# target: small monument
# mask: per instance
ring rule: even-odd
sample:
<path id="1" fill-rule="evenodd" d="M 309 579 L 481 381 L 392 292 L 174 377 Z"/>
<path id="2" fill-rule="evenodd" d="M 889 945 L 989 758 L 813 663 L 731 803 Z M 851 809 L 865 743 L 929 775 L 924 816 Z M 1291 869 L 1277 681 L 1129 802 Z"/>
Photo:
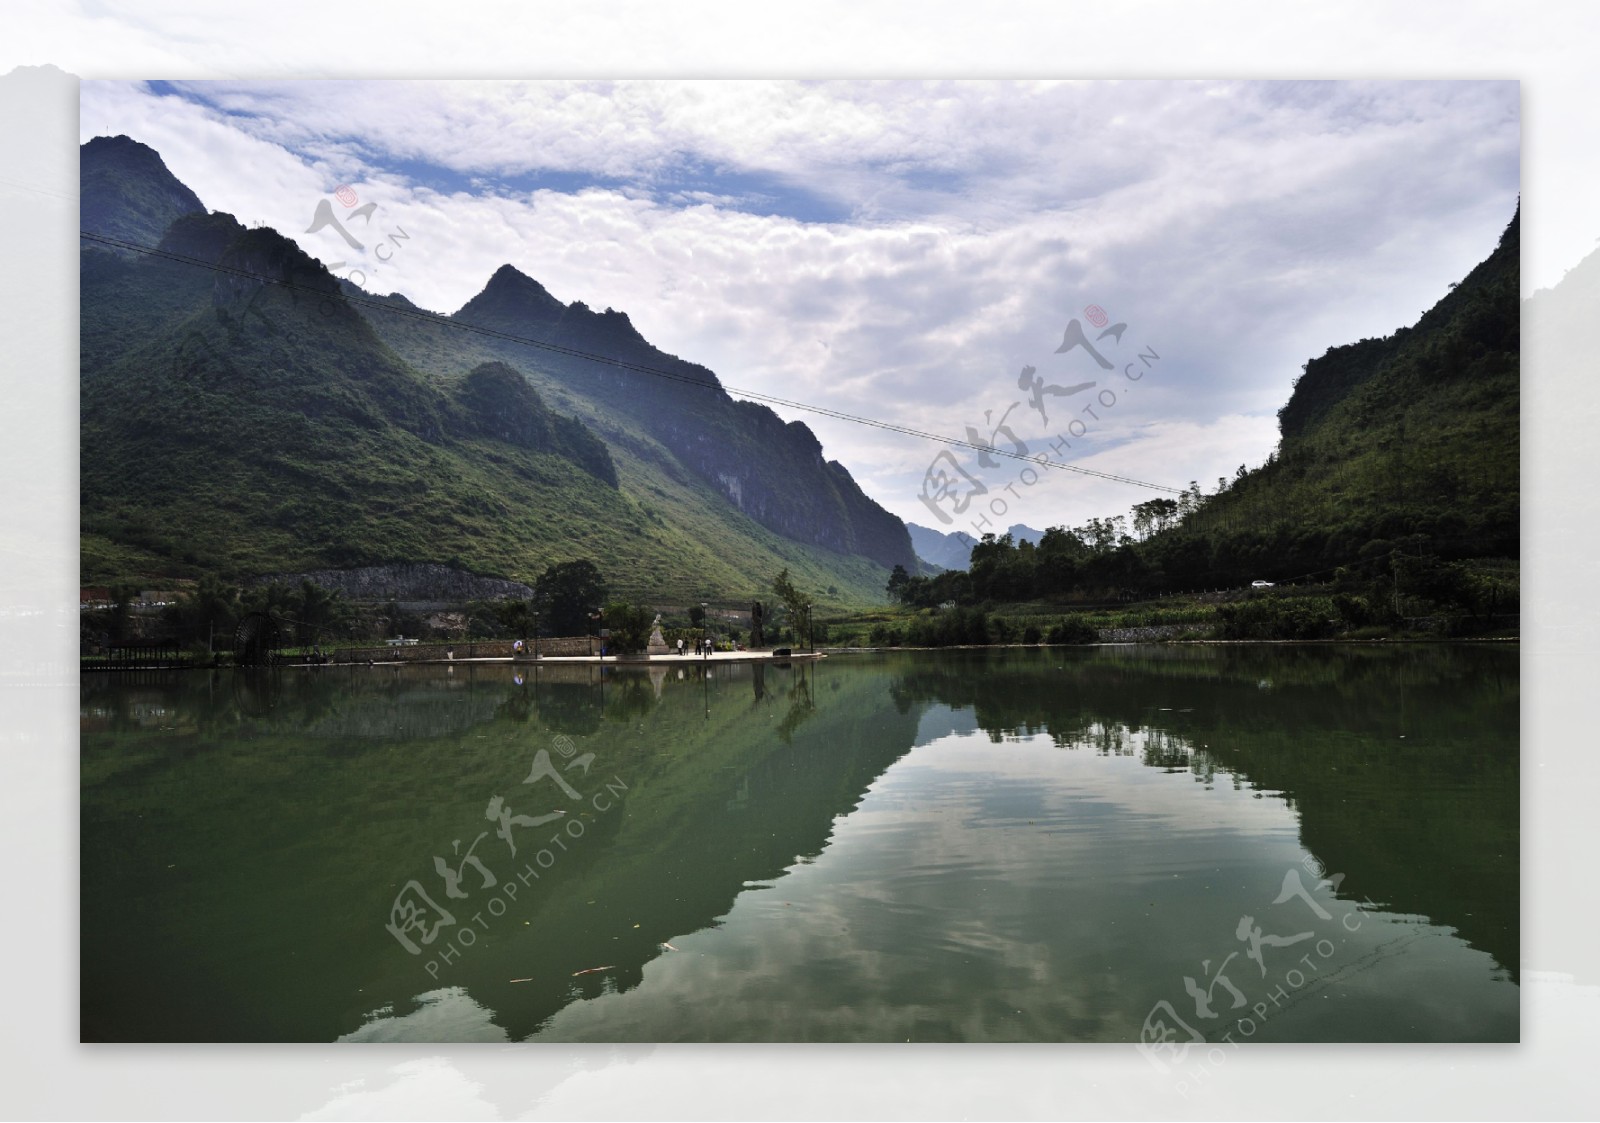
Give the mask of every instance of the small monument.
<path id="1" fill-rule="evenodd" d="M 661 617 L 658 612 L 654 618 L 652 630 L 649 638 L 647 652 L 651 656 L 670 654 L 670 650 L 663 636 L 661 629 Z"/>

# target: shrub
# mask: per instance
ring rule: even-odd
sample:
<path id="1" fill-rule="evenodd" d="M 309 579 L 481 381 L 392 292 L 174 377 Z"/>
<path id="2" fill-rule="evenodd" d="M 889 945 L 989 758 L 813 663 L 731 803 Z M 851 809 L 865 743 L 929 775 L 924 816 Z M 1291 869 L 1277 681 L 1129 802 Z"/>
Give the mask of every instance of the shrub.
<path id="1" fill-rule="evenodd" d="M 606 651 L 613 654 L 635 654 L 643 652 L 647 649 L 655 613 L 645 606 L 615 600 L 604 609 L 604 626 L 610 631 Z"/>
<path id="2" fill-rule="evenodd" d="M 1052 626 L 1047 634 L 1046 643 L 1053 645 L 1097 643 L 1099 639 L 1098 631 L 1081 616 L 1068 616 Z"/>
<path id="3" fill-rule="evenodd" d="M 1332 599 L 1333 606 L 1341 621 L 1350 627 L 1360 627 L 1375 622 L 1376 617 L 1368 598 L 1341 592 L 1334 595 Z"/>
<path id="4" fill-rule="evenodd" d="M 920 616 L 911 622 L 906 634 L 906 642 L 915 646 L 939 647 L 957 645 L 980 645 L 989 643 L 989 621 L 986 613 L 981 609 L 969 607 L 956 607 L 931 616 Z"/>
<path id="5" fill-rule="evenodd" d="M 880 623 L 873 626 L 868 635 L 868 641 L 871 646 L 878 647 L 897 647 L 903 642 L 903 636 L 901 632 L 884 623 Z"/>
<path id="6" fill-rule="evenodd" d="M 1330 619 L 1337 610 L 1328 598 L 1317 597 L 1288 600 L 1274 596 L 1218 606 L 1221 637 L 1225 639 L 1256 639 L 1301 640 L 1326 638 L 1332 635 L 1335 626 Z"/>

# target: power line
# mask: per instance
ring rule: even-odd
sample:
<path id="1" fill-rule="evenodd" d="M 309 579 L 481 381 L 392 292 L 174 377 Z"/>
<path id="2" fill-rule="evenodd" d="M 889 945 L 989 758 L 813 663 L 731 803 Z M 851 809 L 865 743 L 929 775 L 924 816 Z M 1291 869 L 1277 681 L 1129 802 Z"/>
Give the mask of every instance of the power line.
<path id="1" fill-rule="evenodd" d="M 655 367 L 457 321 L 435 313 L 371 298 L 341 293 L 345 302 L 501 340 L 704 389 L 715 389 L 753 401 L 798 410 L 947 445 L 1017 460 L 1041 468 L 1069 472 L 1172 494 L 1184 494 L 1182 489 L 1050 460 L 1042 454 L 1036 456 L 941 435 L 895 423 L 779 397 L 714 381 L 707 381 Z M 120 239 L 81 230 L 79 237 L 106 245 L 292 290 L 327 297 L 332 295 L 328 291 Z"/>

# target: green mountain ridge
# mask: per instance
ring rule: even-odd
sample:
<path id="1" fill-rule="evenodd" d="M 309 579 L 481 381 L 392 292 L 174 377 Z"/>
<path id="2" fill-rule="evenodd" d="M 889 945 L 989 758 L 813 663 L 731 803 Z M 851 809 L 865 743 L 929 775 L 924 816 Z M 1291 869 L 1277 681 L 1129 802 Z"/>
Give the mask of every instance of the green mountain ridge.
<path id="1" fill-rule="evenodd" d="M 156 151 L 124 135 L 113 137 L 95 137 L 81 145 L 80 220 L 83 228 L 141 244 L 156 244 L 175 220 L 187 214 L 206 211 L 197 195 L 172 175 Z"/>
<path id="2" fill-rule="evenodd" d="M 1418 536 L 1440 555 L 1516 557 L 1519 551 L 1520 210 L 1511 220 L 1494 251 L 1409 328 L 1402 327 L 1389 336 L 1332 348 L 1309 363 L 1280 414 L 1281 441 L 1271 461 L 1237 480 L 1204 508 L 1206 521 L 1253 525 L 1263 540 L 1299 526 L 1274 568 L 1285 577 L 1297 566 L 1336 564 L 1383 542 Z"/>
<path id="3" fill-rule="evenodd" d="M 497 355 L 550 389 L 564 388 L 589 400 L 594 421 L 624 417 L 656 439 L 674 459 L 710 484 L 755 521 L 788 537 L 843 553 L 860 553 L 886 567 L 914 564 L 914 554 L 905 525 L 866 496 L 840 463 L 823 459 L 821 444 L 803 422 L 784 422 L 768 407 L 729 397 L 712 371 L 656 349 L 638 333 L 625 313 L 609 309 L 598 314 L 579 301 L 565 307 L 534 280 L 508 265 L 500 267 L 483 291 L 448 319 L 449 323 L 485 328 L 531 342 L 534 346 L 486 336 L 487 354 Z M 443 373 L 438 346 L 427 347 L 416 337 L 422 325 L 413 320 L 402 332 L 396 318 L 374 315 L 374 328 L 420 369 Z M 611 361 L 597 361 L 584 355 L 605 355 Z M 444 336 L 446 355 L 455 342 Z M 448 330 L 440 318 L 436 331 Z"/>
<path id="4" fill-rule="evenodd" d="M 880 599 L 888 558 L 913 557 L 903 524 L 870 501 L 805 428 L 728 397 L 710 372 L 652 349 L 622 313 L 564 305 L 508 265 L 453 319 L 424 312 L 400 295 L 376 299 L 340 280 L 275 230 L 245 228 L 224 213 L 170 212 L 193 201 L 152 150 L 122 138 L 82 149 L 85 182 L 111 184 L 82 215 L 85 232 L 150 246 L 159 221 L 159 254 L 130 254 L 86 237 L 81 255 L 81 581 L 88 583 L 217 575 L 236 581 L 268 573 L 427 562 L 527 582 L 553 562 L 593 558 L 618 594 L 671 603 L 749 603 L 784 566 L 822 601 L 858 603 Z M 508 323 L 520 334 L 552 328 L 564 346 L 682 372 L 689 385 L 566 355 L 562 364 L 530 360 L 526 349 L 466 329 Z"/>
<path id="5" fill-rule="evenodd" d="M 951 600 L 963 606 L 1031 602 L 1062 604 L 1142 598 L 1176 592 L 1209 593 L 1276 583 L 1333 584 L 1338 595 L 1325 605 L 1261 604 L 1228 609 L 1229 638 L 1314 638 L 1333 627 L 1394 626 L 1406 616 L 1469 620 L 1479 631 L 1503 626 L 1515 613 L 1520 545 L 1520 210 L 1513 215 L 1496 248 L 1417 321 L 1384 337 L 1333 347 L 1306 363 L 1279 415 L 1281 439 L 1266 463 L 1221 480 L 1209 495 L 1195 482 L 1177 498 L 1159 497 L 1135 505 L 1130 518 L 1091 519 L 1084 527 L 1049 527 L 1037 544 L 991 533 L 973 547 L 968 568 L 927 577 L 895 573 L 896 598 L 925 609 Z M 1582 306 L 1551 297 L 1536 306 L 1548 313 L 1571 316 Z"/>

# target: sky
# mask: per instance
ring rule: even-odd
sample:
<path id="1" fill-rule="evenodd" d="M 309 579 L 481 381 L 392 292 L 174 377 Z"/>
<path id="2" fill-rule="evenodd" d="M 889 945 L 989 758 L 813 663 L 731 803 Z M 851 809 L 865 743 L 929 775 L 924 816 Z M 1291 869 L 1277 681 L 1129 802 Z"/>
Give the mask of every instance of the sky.
<path id="1" fill-rule="evenodd" d="M 893 1057 L 638 1048 L 583 1051 L 357 1050 L 143 1050 L 135 1064 L 76 1046 L 76 846 L 62 831 L 76 805 L 78 462 L 76 128 L 80 101 L 97 97 L 92 81 L 162 76 L 223 79 L 544 75 L 1209 76 L 1521 79 L 1524 136 L 1523 293 L 1552 286 L 1596 248 L 1600 155 L 1593 108 L 1600 96 L 1600 5 L 1488 0 L 1355 0 L 1339 5 L 1282 4 L 1280 0 L 1018 0 L 986 7 L 952 0 L 873 4 L 822 0 L 804 7 L 695 0 L 669 5 L 603 0 L 580 5 L 383 3 L 334 8 L 307 0 L 234 3 L 13 0 L 0 48 L 0 126 L 9 160 L 0 177 L 10 379 L 0 452 L 16 485 L 5 493 L 7 605 L 67 605 L 66 618 L 13 615 L 0 635 L 0 664 L 23 689 L 0 691 L 6 741 L 3 828 L 48 874 L 30 885 L 30 918 L 14 939 L 31 968 L 14 983 L 3 1031 L 16 1046 L 9 1100 L 38 1117 L 119 1118 L 134 1099 L 176 1117 L 393 1118 L 629 1118 L 693 1112 L 697 1118 L 1032 1118 L 1200 1115 L 1255 1120 L 1329 1111 L 1330 1093 L 1370 1113 L 1444 1119 L 1528 1113 L 1579 1115 L 1592 1098 L 1587 1047 L 1600 1005 L 1592 937 L 1600 918 L 1574 854 L 1572 824 L 1589 824 L 1596 758 L 1580 751 L 1593 722 L 1586 704 L 1600 670 L 1590 612 L 1568 594 L 1600 580 L 1592 442 L 1600 395 L 1584 361 L 1587 340 L 1530 318 L 1523 399 L 1526 557 L 1525 802 L 1532 809 L 1524 842 L 1524 1044 L 1464 1063 L 1450 1048 L 1411 1053 L 1322 1047 L 1269 1056 L 1241 1048 L 1198 1089 L 1156 1078 L 1137 1051 L 897 1051 Z M 312 201 L 294 194 L 281 208 L 285 228 L 308 226 Z M 54 67 L 74 80 L 41 89 L 14 68 Z M 290 184 L 315 196 L 338 182 L 301 171 Z M 193 182 L 212 207 L 226 201 L 200 180 L 195 160 Z"/>
<path id="2" fill-rule="evenodd" d="M 1335 346 L 1408 326 L 1492 249 L 1519 202 L 1522 95 L 1518 81 L 185 81 L 84 81 L 80 95 L 80 139 L 123 133 L 154 147 L 208 208 L 274 227 L 372 293 L 400 292 L 426 309 L 455 312 L 508 262 L 564 300 L 622 310 L 656 347 L 712 368 L 731 392 L 766 395 L 1135 480 L 1134 484 L 1016 462 L 785 406 L 778 413 L 807 423 L 875 501 L 909 522 L 975 535 L 1019 522 L 1038 528 L 1121 514 L 1135 503 L 1260 464 L 1277 443 L 1276 417 L 1304 363 Z M 1081 346 L 1057 353 L 1075 320 L 1104 365 Z M 348 232 L 314 220 L 321 202 Z"/>

